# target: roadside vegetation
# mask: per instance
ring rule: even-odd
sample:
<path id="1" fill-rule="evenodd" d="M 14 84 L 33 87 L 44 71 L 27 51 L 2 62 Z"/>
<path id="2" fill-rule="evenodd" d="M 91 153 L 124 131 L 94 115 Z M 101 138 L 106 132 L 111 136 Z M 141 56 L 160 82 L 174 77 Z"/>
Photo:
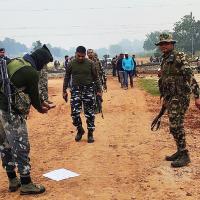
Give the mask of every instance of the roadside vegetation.
<path id="1" fill-rule="evenodd" d="M 160 95 L 159 93 L 158 84 L 156 79 L 154 79 L 142 78 L 138 80 L 138 83 L 139 87 L 143 89 L 147 92 L 154 96 L 158 96 Z"/>

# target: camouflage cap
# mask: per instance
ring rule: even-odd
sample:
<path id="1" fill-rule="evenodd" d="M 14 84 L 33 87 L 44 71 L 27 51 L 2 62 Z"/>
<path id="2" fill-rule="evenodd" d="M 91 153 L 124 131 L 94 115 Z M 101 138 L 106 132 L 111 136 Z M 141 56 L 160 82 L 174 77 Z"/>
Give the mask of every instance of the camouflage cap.
<path id="1" fill-rule="evenodd" d="M 166 33 L 162 33 L 161 35 L 160 33 L 159 40 L 161 40 L 157 43 L 154 44 L 157 46 L 158 46 L 162 43 L 171 43 L 175 44 L 176 42 L 177 41 L 173 40 L 172 34 Z"/>

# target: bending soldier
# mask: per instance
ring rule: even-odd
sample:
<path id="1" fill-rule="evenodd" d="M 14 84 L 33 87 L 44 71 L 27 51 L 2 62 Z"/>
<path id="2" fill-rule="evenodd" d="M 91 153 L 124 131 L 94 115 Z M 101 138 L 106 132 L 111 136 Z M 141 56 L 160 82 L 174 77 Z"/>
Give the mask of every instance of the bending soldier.
<path id="1" fill-rule="evenodd" d="M 31 194 L 36 194 L 43 193 L 45 190 L 44 186 L 40 185 L 36 185 L 32 182 L 30 174 L 31 167 L 29 158 L 30 146 L 29 142 L 25 116 L 29 111 L 31 104 L 39 113 L 47 113 L 50 108 L 48 104 L 42 101 L 39 95 L 38 83 L 39 79 L 38 71 L 40 71 L 44 66 L 54 59 L 45 44 L 43 47 L 38 49 L 29 55 L 30 54 L 26 54 L 23 58 L 12 59 L 7 68 L 10 80 L 9 83 L 12 89 L 13 103 L 11 107 L 11 113 L 7 111 L 10 107 L 8 104 L 8 97 L 1 89 L 0 96 L 0 150 L 2 162 L 3 166 L 6 170 L 9 181 L 9 190 L 12 192 L 16 191 L 21 185 L 20 192 L 22 195 Z M 20 173 L 20 181 L 17 177 L 15 170 L 17 164 L 19 175 Z M 1 87 L 3 87 L 2 82 L 1 83 Z M 20 98 L 16 97 L 20 96 Z"/>

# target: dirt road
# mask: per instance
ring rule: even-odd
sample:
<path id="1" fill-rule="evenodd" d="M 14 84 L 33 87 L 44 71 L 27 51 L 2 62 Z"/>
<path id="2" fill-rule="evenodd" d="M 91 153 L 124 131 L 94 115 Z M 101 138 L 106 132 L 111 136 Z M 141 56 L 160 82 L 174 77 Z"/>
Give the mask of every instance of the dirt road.
<path id="1" fill-rule="evenodd" d="M 28 121 L 29 132 L 31 147 L 31 155 L 32 173 L 33 181 L 44 184 L 47 190 L 44 194 L 36 196 L 21 197 L 18 192 L 11 194 L 7 192 L 7 181 L 6 176 L 2 168 L 0 168 L 0 199 L 14 200 L 18 199 L 59 200 L 135 200 L 184 200 L 195 200 L 200 199 L 199 187 L 200 183 L 199 154 L 200 149 L 199 138 L 193 136 L 199 132 L 196 132 L 192 137 L 189 133 L 188 139 L 189 147 L 191 151 L 191 157 L 193 161 L 189 166 L 181 169 L 171 169 L 170 162 L 164 161 L 165 154 L 172 154 L 175 150 L 174 143 L 170 135 L 166 133 L 167 129 L 163 128 L 158 134 L 152 134 L 149 127 L 151 121 L 154 115 L 150 110 L 155 111 L 154 107 L 159 100 L 149 96 L 135 86 L 133 89 L 125 90 L 120 89 L 116 79 L 109 78 L 108 84 L 109 92 L 104 94 L 104 119 L 97 115 L 96 120 L 95 143 L 88 145 L 86 134 L 81 142 L 77 143 L 73 140 L 76 132 L 71 123 L 70 110 L 69 104 L 66 105 L 61 97 L 62 85 L 62 79 L 55 79 L 49 80 L 50 99 L 56 103 L 57 107 L 46 115 L 42 115 L 33 110 L 30 114 Z M 71 170 L 80 174 L 81 176 L 58 182 L 52 181 L 42 176 L 45 173 L 58 168 L 65 168 Z"/>

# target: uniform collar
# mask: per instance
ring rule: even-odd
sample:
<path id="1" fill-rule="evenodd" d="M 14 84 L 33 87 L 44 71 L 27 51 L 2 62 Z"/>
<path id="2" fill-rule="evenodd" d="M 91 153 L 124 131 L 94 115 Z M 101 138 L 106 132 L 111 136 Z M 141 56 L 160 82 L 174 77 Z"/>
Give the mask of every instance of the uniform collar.
<path id="1" fill-rule="evenodd" d="M 170 51 L 168 54 L 164 54 L 163 53 L 162 58 L 165 59 L 169 58 L 170 55 L 175 54 L 175 50 Z"/>

